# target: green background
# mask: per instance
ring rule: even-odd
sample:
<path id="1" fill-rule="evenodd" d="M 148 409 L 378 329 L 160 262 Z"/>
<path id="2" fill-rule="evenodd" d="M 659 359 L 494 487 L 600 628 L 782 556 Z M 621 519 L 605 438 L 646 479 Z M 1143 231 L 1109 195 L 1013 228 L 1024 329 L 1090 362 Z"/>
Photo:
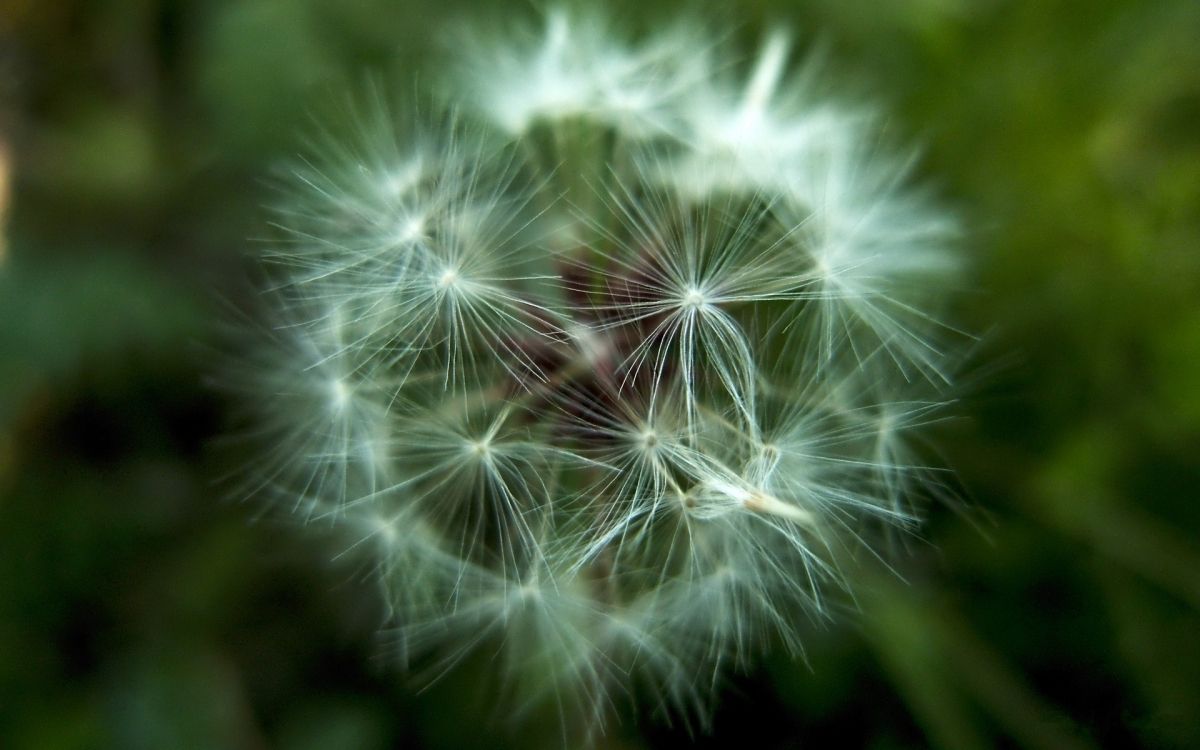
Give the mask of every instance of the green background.
<path id="1" fill-rule="evenodd" d="M 446 25 L 471 15 L 471 3 L 289 0 L 0 0 L 0 145 L 8 155 L 0 269 L 0 748 L 233 748 L 540 747 L 546 723 L 491 729 L 503 709 L 488 686 L 486 653 L 422 693 L 390 663 L 367 571 L 337 563 L 327 540 L 226 496 L 224 475 L 241 459 L 221 448 L 235 404 L 209 381 L 231 354 L 220 329 L 253 300 L 255 238 L 264 233 L 270 177 L 320 119 L 374 77 L 411 92 L 428 89 L 447 53 L 434 43 Z M 921 536 L 893 560 L 899 576 L 863 573 L 858 610 L 807 635 L 807 663 L 770 653 L 748 674 L 731 674 L 704 747 L 775 747 L 976 748 L 1200 747 L 1200 105 L 1200 3 L 1108 0 L 814 0 L 723 5 L 718 17 L 749 49 L 767 23 L 783 21 L 828 51 L 828 74 L 884 103 L 890 133 L 925 147 L 919 175 L 967 219 L 971 273 L 953 320 L 980 336 L 958 388 L 957 416 L 932 437 L 960 483 L 966 508 L 935 507 Z M 666 747 L 691 743 L 686 730 L 646 714 L 613 727 L 606 748 Z M 684 10 L 628 1 L 617 16 L 644 28 Z"/>

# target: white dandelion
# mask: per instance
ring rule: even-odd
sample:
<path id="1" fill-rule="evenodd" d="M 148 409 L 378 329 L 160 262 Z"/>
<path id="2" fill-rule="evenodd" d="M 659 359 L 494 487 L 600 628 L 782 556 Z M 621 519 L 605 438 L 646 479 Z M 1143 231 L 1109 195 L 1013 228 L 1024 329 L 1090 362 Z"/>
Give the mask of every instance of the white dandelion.
<path id="1" fill-rule="evenodd" d="M 436 677 L 479 648 L 492 650 L 520 708 L 549 707 L 561 716 L 564 746 L 586 746 L 634 693 L 704 722 L 726 663 L 745 664 L 770 640 L 800 651 L 809 621 L 829 619 L 851 589 L 841 563 L 862 548 L 874 553 L 881 530 L 914 528 L 923 498 L 946 493 L 920 445 L 922 429 L 940 416 L 955 342 L 936 305 L 957 267 L 954 219 L 910 183 L 910 161 L 876 153 L 872 118 L 821 96 L 812 64 L 790 65 L 790 36 L 775 29 L 748 66 L 686 24 L 670 26 L 643 43 L 620 35 L 598 13 L 553 9 L 539 32 L 474 32 L 456 81 L 465 88 L 441 125 L 402 129 L 379 101 L 357 111 L 358 133 L 346 142 L 328 134 L 292 172 L 276 220 L 280 232 L 268 252 L 280 318 L 267 353 L 245 366 L 257 406 L 254 433 L 266 444 L 248 488 L 344 531 L 348 554 L 369 561 L 389 609 L 391 641 L 410 669 Z"/>

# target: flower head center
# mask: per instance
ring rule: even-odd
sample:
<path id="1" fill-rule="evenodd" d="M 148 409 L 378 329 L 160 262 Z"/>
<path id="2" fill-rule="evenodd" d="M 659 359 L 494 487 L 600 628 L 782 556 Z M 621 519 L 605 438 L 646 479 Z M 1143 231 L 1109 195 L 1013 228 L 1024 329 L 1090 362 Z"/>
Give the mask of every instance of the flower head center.
<path id="1" fill-rule="evenodd" d="M 340 411 L 346 407 L 350 399 L 350 389 L 342 378 L 334 378 L 330 383 L 330 395 L 331 404 L 335 410 Z"/>
<path id="2" fill-rule="evenodd" d="M 697 309 L 709 304 L 706 296 L 698 287 L 689 287 L 683 296 L 683 306 L 690 309 Z"/>

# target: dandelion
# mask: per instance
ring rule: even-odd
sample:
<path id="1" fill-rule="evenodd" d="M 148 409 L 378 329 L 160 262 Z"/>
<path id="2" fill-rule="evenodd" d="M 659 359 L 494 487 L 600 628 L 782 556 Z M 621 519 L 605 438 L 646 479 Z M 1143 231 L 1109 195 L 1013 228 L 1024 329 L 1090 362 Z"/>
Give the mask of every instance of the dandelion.
<path id="1" fill-rule="evenodd" d="M 392 639 L 407 662 L 440 673 L 477 648 L 495 649 L 521 706 L 555 705 L 568 746 L 593 740 L 634 685 L 647 686 L 660 703 L 703 724 L 725 664 L 744 665 L 772 639 L 799 652 L 806 623 L 824 620 L 847 583 L 842 563 L 885 531 L 915 526 L 922 496 L 941 489 L 914 442 L 944 402 L 952 337 L 931 306 L 955 270 L 952 219 L 909 184 L 907 162 L 869 150 L 871 117 L 818 97 L 811 65 L 792 70 L 789 36 L 773 30 L 748 66 L 682 24 L 640 44 L 619 37 L 599 15 L 554 9 L 541 29 L 503 38 L 477 34 L 462 66 L 468 84 L 442 123 L 405 129 L 378 99 L 355 113 L 358 134 L 346 141 L 327 134 L 289 178 L 276 220 L 280 235 L 269 251 L 280 318 L 262 362 L 250 363 L 260 431 L 269 443 L 250 485 L 345 533 L 349 553 L 371 561 L 390 613 Z"/>

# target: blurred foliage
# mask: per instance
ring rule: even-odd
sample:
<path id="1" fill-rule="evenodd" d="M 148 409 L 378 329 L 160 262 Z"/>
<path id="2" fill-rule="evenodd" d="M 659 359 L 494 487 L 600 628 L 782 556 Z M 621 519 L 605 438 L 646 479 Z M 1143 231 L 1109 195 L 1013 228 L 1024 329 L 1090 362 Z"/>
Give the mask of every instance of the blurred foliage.
<path id="1" fill-rule="evenodd" d="M 245 256 L 261 226 L 265 174 L 292 154 L 315 114 L 335 108 L 371 74 L 416 92 L 430 83 L 438 28 L 469 11 L 469 3 L 374 0 L 0 0 L 0 153 L 0 182 L 11 185 L 0 264 L 0 746 L 8 748 L 230 748 L 539 747 L 540 727 L 507 733 L 484 729 L 496 712 L 485 654 L 421 693 L 394 669 L 374 631 L 381 617 L 363 571 L 325 563 L 335 555 L 318 536 L 259 517 L 259 508 L 224 500 L 219 479 L 238 461 L 215 449 L 233 407 L 204 382 L 215 371 L 220 298 L 244 303 Z M 1190 0 L 811 0 L 800 3 L 757 0 L 714 11 L 751 43 L 765 23 L 781 20 L 829 47 L 830 73 L 886 101 L 895 133 L 924 143 L 923 173 L 967 218 L 975 272 L 956 319 L 983 336 L 965 378 L 956 420 L 937 437 L 966 494 L 969 509 L 935 508 L 922 540 L 893 562 L 900 576 L 863 568 L 859 610 L 809 637 L 806 664 L 772 656 L 750 675 L 732 675 L 706 748 L 760 739 L 759 747 L 985 748 L 1200 747 L 1200 125 L 1200 5 Z M 644 717 L 614 728 L 611 747 L 666 747 L 690 742 L 684 730 Z M 646 25 L 672 10 L 624 2 L 622 16 Z"/>

